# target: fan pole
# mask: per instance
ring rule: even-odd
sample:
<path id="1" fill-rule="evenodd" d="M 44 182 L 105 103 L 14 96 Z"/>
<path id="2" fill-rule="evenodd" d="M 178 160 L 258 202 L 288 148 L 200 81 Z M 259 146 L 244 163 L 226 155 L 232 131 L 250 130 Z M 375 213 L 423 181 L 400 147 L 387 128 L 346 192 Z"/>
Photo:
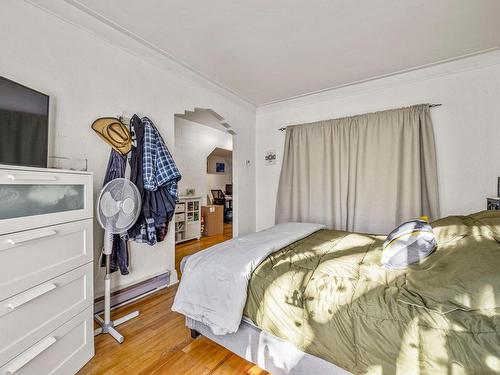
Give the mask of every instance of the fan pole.
<path id="1" fill-rule="evenodd" d="M 111 256 L 113 241 L 113 234 L 105 230 L 104 241 L 105 268 L 106 272 L 104 282 L 104 320 L 97 314 L 95 314 L 95 320 L 102 326 L 94 331 L 94 336 L 104 333 L 109 333 L 119 343 L 123 343 L 125 337 L 119 333 L 114 327 L 115 327 L 125 322 L 138 316 L 140 312 L 135 311 L 123 317 L 113 321 L 111 319 L 111 275 L 110 268 Z"/>

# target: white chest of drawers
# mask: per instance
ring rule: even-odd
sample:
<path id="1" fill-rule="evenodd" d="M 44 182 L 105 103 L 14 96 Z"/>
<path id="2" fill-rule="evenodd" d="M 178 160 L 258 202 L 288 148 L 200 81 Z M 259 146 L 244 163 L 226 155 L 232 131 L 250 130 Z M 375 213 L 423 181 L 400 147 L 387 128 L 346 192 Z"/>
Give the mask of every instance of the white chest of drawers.
<path id="1" fill-rule="evenodd" d="M 91 173 L 32 168 L 22 168 L 0 165 L 0 375 L 59 374 L 63 375 L 74 374 L 94 355 L 93 334 L 93 210 L 92 177 Z"/>

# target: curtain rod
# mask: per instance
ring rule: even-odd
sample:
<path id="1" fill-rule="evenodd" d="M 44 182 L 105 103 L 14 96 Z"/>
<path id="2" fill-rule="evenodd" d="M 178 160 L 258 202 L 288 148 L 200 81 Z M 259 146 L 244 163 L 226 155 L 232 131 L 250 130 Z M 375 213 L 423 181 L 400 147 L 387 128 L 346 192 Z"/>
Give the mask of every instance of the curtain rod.
<path id="1" fill-rule="evenodd" d="M 429 104 L 429 106 L 430 108 L 442 106 L 442 104 L 440 103 L 436 103 L 434 104 Z M 277 130 L 282 131 L 286 130 L 287 126 L 283 126 L 285 127 L 282 127 Z"/>

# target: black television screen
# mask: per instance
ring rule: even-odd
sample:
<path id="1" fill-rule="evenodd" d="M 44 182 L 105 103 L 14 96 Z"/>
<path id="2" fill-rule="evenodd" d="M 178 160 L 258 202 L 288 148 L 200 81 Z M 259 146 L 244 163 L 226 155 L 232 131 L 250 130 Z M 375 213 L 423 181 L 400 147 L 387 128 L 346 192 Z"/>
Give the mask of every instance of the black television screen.
<path id="1" fill-rule="evenodd" d="M 47 167 L 48 153 L 49 107 L 49 96 L 14 82 L 0 76 L 0 164 L 42 167 Z"/>

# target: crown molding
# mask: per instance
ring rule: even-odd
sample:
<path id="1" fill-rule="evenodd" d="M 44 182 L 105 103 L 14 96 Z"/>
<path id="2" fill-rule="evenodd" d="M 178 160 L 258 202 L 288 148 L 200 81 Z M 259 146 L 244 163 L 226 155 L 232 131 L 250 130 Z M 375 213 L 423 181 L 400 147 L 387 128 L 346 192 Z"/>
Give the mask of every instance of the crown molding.
<path id="1" fill-rule="evenodd" d="M 429 80 L 473 70 L 486 68 L 500 64 L 500 50 L 497 47 L 454 58 L 435 63 L 364 80 L 306 94 L 264 104 L 257 107 L 257 115 L 261 115 L 328 101 L 393 87 L 401 86 L 417 82 Z"/>
<path id="2" fill-rule="evenodd" d="M 146 59 L 153 64 L 186 80 L 210 90 L 255 113 L 262 114 L 314 103 L 353 95 L 357 93 L 375 90 L 407 84 L 418 81 L 430 79 L 469 70 L 478 69 L 500 63 L 500 47 L 496 47 L 449 59 L 392 73 L 319 90 L 262 104 L 256 104 L 244 96 L 219 82 L 205 75 L 169 53 L 122 26 L 116 23 L 99 13 L 87 7 L 78 0 L 26 0 L 24 1 L 94 36 L 141 58 Z"/>
<path id="3" fill-rule="evenodd" d="M 155 45 L 149 42 L 131 31 L 89 8 L 77 0 L 56 1 L 52 0 L 25 0 L 25 2 L 51 15 L 119 48 L 148 61 L 165 70 L 182 78 L 219 94 L 235 103 L 255 112 L 257 105 L 247 98 L 217 81 L 207 76 Z"/>

